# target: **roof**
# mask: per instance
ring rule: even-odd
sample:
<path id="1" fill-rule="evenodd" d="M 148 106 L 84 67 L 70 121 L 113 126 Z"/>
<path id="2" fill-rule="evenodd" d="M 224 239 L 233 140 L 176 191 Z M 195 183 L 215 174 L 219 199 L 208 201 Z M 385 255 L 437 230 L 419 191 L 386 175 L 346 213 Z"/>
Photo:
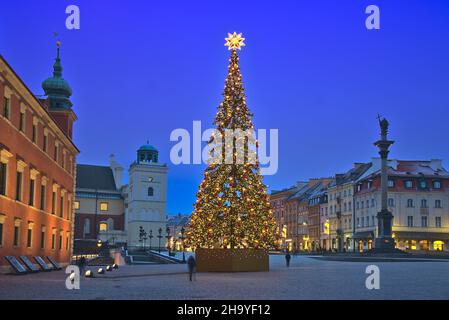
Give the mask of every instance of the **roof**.
<path id="1" fill-rule="evenodd" d="M 139 148 L 139 151 L 158 151 L 154 146 L 147 144 L 143 145 Z"/>
<path id="2" fill-rule="evenodd" d="M 169 218 L 167 222 L 167 225 L 172 226 L 185 226 L 188 224 L 189 220 L 189 216 L 187 215 L 180 216 L 178 215 L 179 216 L 174 216 Z"/>
<path id="3" fill-rule="evenodd" d="M 77 167 L 77 173 L 76 182 L 77 188 L 85 189 L 104 190 L 116 191 L 116 185 L 111 167 L 90 165 L 78 164 Z"/>
<path id="4" fill-rule="evenodd" d="M 367 163 L 358 163 L 354 164 L 354 167 L 345 173 L 343 174 L 337 174 L 334 182 L 330 184 L 330 187 L 334 187 L 334 186 L 356 181 L 358 179 L 372 166 L 371 162 Z"/>
<path id="5" fill-rule="evenodd" d="M 416 177 L 449 178 L 449 173 L 442 165 L 442 160 L 432 160 L 428 161 L 418 160 L 394 160 L 390 161 L 389 160 L 388 173 L 389 176 L 402 177 Z M 380 174 L 380 170 L 376 170 L 363 179 L 372 178 Z"/>

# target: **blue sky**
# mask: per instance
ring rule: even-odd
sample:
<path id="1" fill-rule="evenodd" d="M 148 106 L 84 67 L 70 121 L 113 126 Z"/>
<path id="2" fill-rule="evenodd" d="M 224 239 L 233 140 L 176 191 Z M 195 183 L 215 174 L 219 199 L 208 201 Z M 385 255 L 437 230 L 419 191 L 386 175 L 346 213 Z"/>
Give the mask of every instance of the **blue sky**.
<path id="1" fill-rule="evenodd" d="M 257 128 L 278 128 L 280 137 L 278 174 L 264 180 L 273 189 L 289 186 L 298 180 L 332 175 L 349 169 L 353 162 L 369 161 L 377 152 L 372 143 L 378 136 L 376 118 L 377 113 L 387 116 L 391 123 L 391 138 L 396 140 L 390 156 L 403 159 L 421 159 L 440 158 L 449 161 L 449 24 L 449 2 L 444 0 L 296 1 L 152 1 L 84 0 L 78 1 L 18 0 L 5 2 L 0 13 L 0 52 L 35 93 L 42 94 L 41 82 L 51 74 L 55 53 L 53 32 L 59 32 L 62 43 L 61 54 L 65 77 L 72 86 L 74 109 L 79 118 L 75 126 L 74 139 L 80 150 L 79 163 L 106 165 L 109 153 L 115 153 L 119 161 L 127 167 L 134 159 L 136 149 L 148 140 L 160 150 L 160 159 L 170 165 L 168 213 L 190 212 L 203 171 L 204 165 L 176 166 L 170 164 L 169 151 L 174 144 L 168 140 L 172 130 L 178 128 L 191 129 L 193 120 L 201 120 L 204 126 L 212 124 L 216 109 L 221 100 L 229 53 L 223 45 L 227 32 L 243 32 L 247 45 L 239 55 L 249 105 Z M 381 13 L 381 31 L 368 31 L 365 27 L 365 8 L 372 3 L 378 5 Z M 65 30 L 65 7 L 71 4 L 79 5 L 81 13 L 81 30 Z"/>

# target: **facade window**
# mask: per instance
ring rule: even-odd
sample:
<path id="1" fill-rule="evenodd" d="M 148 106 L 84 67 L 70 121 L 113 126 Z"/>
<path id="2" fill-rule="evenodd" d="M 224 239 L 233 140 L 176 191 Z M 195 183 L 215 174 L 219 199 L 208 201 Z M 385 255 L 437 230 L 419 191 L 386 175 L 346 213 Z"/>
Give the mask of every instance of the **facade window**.
<path id="1" fill-rule="evenodd" d="M 64 249 L 69 250 L 70 235 L 70 234 L 68 231 L 66 234 L 66 248 Z"/>
<path id="2" fill-rule="evenodd" d="M 53 229 L 52 233 L 51 248 L 53 250 L 55 249 L 56 245 L 56 229 Z"/>
<path id="3" fill-rule="evenodd" d="M 413 200 L 414 199 L 408 199 L 407 202 L 407 207 L 414 207 Z"/>
<path id="4" fill-rule="evenodd" d="M 79 201 L 75 201 L 74 203 L 74 207 L 77 211 L 80 207 L 80 202 Z"/>
<path id="5" fill-rule="evenodd" d="M 407 226 L 409 227 L 413 227 L 413 216 L 408 216 L 407 219 Z"/>
<path id="6" fill-rule="evenodd" d="M 422 199 L 421 202 L 421 208 L 427 208 L 427 200 L 426 199 Z"/>
<path id="7" fill-rule="evenodd" d="M 442 226 L 441 217 L 435 217 L 435 225 L 437 228 L 441 228 Z"/>
<path id="8" fill-rule="evenodd" d="M 433 188 L 436 189 L 441 189 L 441 182 L 439 181 L 434 181 L 433 184 Z"/>
<path id="9" fill-rule="evenodd" d="M 43 141 L 43 151 L 46 152 L 48 151 L 48 135 L 46 134 L 44 134 Z"/>
<path id="10" fill-rule="evenodd" d="M 41 185 L 41 189 L 40 192 L 41 190 L 40 199 L 40 210 L 45 210 L 45 203 L 46 189 L 45 185 Z"/>
<path id="11" fill-rule="evenodd" d="M 3 245 L 3 230 L 4 226 L 3 221 L 0 221 L 0 247 L 4 246 Z"/>
<path id="12" fill-rule="evenodd" d="M 374 216 L 370 217 L 372 218 L 372 226 L 375 226 L 375 217 Z"/>
<path id="13" fill-rule="evenodd" d="M 441 208 L 441 200 L 435 200 L 435 208 Z"/>
<path id="14" fill-rule="evenodd" d="M 41 249 L 44 249 L 45 247 L 45 240 L 46 230 L 44 226 L 41 229 L 41 234 L 40 245 Z"/>
<path id="15" fill-rule="evenodd" d="M 154 196 L 154 191 L 153 187 L 149 187 L 148 190 L 148 196 L 150 197 Z"/>
<path id="16" fill-rule="evenodd" d="M 389 198 L 388 201 L 388 206 L 390 207 L 394 207 L 394 199 L 393 198 Z"/>
<path id="17" fill-rule="evenodd" d="M 56 214 L 56 193 L 54 190 L 52 193 L 52 214 Z"/>
<path id="18" fill-rule="evenodd" d="M 35 143 L 36 143 L 37 137 L 37 125 L 35 124 L 33 124 L 32 129 L 32 142 Z"/>
<path id="19" fill-rule="evenodd" d="M 419 185 L 421 189 L 426 189 L 427 187 L 427 182 L 423 180 L 419 182 Z"/>
<path id="20" fill-rule="evenodd" d="M 58 152 L 59 154 L 58 150 L 59 148 L 57 144 L 55 144 L 54 151 L 53 159 L 57 162 L 58 160 Z"/>
<path id="21" fill-rule="evenodd" d="M 102 222 L 99 224 L 99 228 L 100 232 L 104 232 L 108 230 L 108 224 L 106 222 Z"/>
<path id="22" fill-rule="evenodd" d="M 59 214 L 61 218 L 62 217 L 64 216 L 64 197 L 65 196 L 61 195 L 60 199 L 59 212 L 60 210 Z"/>
<path id="23" fill-rule="evenodd" d="M 30 206 L 34 206 L 35 190 L 35 181 L 34 179 L 30 179 L 29 192 L 29 204 Z"/>
<path id="24" fill-rule="evenodd" d="M 32 224 L 29 224 L 27 232 L 27 247 L 30 248 L 32 247 Z"/>
<path id="25" fill-rule="evenodd" d="M 356 221 L 357 221 L 357 226 L 360 227 L 360 220 L 358 217 Z"/>
<path id="26" fill-rule="evenodd" d="M 108 211 L 108 202 L 103 202 L 101 203 L 100 204 L 100 211 Z"/>
<path id="27" fill-rule="evenodd" d="M 59 238 L 59 250 L 62 250 L 63 246 L 63 231 L 60 231 Z"/>
<path id="28" fill-rule="evenodd" d="M 422 216 L 421 219 L 421 226 L 423 227 L 427 227 L 428 223 L 428 221 L 427 216 Z"/>
<path id="29" fill-rule="evenodd" d="M 13 244 L 14 246 L 18 246 L 19 244 L 20 229 L 20 225 L 16 223 L 14 226 L 13 235 Z"/>
<path id="30" fill-rule="evenodd" d="M 372 187 L 372 181 L 368 181 L 367 186 L 368 189 L 371 189 Z"/>
<path id="31" fill-rule="evenodd" d="M 89 234 L 90 234 L 90 221 L 87 217 L 84 221 L 83 229 L 84 237 Z"/>
<path id="32" fill-rule="evenodd" d="M 19 119 L 19 130 L 22 132 L 24 132 L 25 126 L 25 114 L 24 112 L 20 112 Z"/>
<path id="33" fill-rule="evenodd" d="M 388 180 L 388 186 L 389 188 L 393 188 L 395 185 L 395 181 L 393 180 Z"/>
<path id="34" fill-rule="evenodd" d="M 10 113 L 10 99 L 6 97 L 4 97 L 3 100 L 3 110 L 2 114 L 5 118 L 9 119 Z"/>
<path id="35" fill-rule="evenodd" d="M 375 206 L 375 202 L 374 198 L 372 199 L 371 200 L 371 207 L 374 207 Z"/>
<path id="36" fill-rule="evenodd" d="M 413 182 L 411 180 L 407 180 L 406 182 L 405 180 L 405 187 L 409 189 L 411 189 L 413 186 Z"/>
<path id="37" fill-rule="evenodd" d="M 6 184 L 7 166 L 5 163 L 1 162 L 0 163 L 0 195 L 6 195 Z"/>
<path id="38" fill-rule="evenodd" d="M 20 172 L 18 171 L 16 175 L 16 199 L 17 201 L 21 201 L 22 199 L 22 190 L 23 176 L 22 172 Z"/>
<path id="39" fill-rule="evenodd" d="M 365 223 L 364 222 L 365 220 L 363 216 L 361 219 L 361 225 L 363 229 Z"/>

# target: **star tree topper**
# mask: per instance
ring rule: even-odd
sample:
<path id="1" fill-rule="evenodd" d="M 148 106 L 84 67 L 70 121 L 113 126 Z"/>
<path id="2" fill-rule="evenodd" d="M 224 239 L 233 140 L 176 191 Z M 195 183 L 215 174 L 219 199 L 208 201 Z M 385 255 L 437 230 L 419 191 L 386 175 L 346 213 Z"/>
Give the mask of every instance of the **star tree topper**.
<path id="1" fill-rule="evenodd" d="M 234 50 L 238 49 L 241 50 L 241 47 L 245 46 L 244 40 L 246 39 L 242 37 L 242 33 L 238 34 L 236 32 L 232 33 L 234 34 L 228 33 L 228 38 L 225 38 L 226 41 L 225 46 L 229 47 L 228 48 L 228 50 Z"/>

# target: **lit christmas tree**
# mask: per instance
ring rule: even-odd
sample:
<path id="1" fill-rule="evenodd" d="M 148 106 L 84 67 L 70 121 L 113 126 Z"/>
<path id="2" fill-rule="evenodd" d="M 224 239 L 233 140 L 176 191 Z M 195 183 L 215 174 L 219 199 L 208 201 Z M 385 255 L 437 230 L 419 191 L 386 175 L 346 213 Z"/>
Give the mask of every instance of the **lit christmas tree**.
<path id="1" fill-rule="evenodd" d="M 239 65 L 238 50 L 245 45 L 241 34 L 229 34 L 225 44 L 231 51 L 229 69 L 224 91 L 224 100 L 219 106 L 214 122 L 216 129 L 209 142 L 211 158 L 205 171 L 204 178 L 197 193 L 197 198 L 188 228 L 186 244 L 193 248 L 243 248 L 268 249 L 274 245 L 277 237 L 275 221 L 273 217 L 265 185 L 263 184 L 256 152 L 258 145 L 253 136 L 239 135 L 230 139 L 226 139 L 228 130 L 249 132 L 253 132 L 252 115 L 247 107 Z"/>

